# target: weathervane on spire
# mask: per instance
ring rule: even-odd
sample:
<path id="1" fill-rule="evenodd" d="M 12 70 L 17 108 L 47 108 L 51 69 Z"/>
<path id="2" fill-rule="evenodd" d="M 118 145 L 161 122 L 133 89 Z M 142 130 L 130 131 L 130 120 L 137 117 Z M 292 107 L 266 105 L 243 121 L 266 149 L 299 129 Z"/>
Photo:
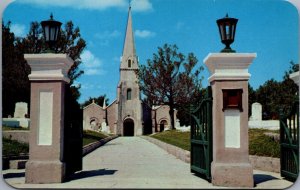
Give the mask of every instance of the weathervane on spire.
<path id="1" fill-rule="evenodd" d="M 129 9 L 131 9 L 132 3 L 133 0 L 129 0 Z"/>

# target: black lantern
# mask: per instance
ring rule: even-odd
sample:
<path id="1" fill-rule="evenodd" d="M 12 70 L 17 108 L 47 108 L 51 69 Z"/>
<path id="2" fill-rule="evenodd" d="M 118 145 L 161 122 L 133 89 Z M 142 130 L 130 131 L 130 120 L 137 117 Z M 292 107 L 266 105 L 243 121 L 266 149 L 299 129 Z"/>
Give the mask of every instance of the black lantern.
<path id="1" fill-rule="evenodd" d="M 43 30 L 45 41 L 47 45 L 48 43 L 48 49 L 47 47 L 46 52 L 52 53 L 56 52 L 54 50 L 54 46 L 57 41 L 60 30 L 60 28 L 62 24 L 61 22 L 56 21 L 53 19 L 53 15 L 51 13 L 49 20 L 43 21 L 41 23 Z"/>
<path id="2" fill-rule="evenodd" d="M 226 16 L 227 17 L 217 20 L 218 28 L 219 26 L 219 31 L 222 43 L 226 45 L 226 47 L 220 52 L 229 53 L 233 53 L 236 51 L 231 49 L 230 44 L 232 44 L 234 41 L 236 29 L 236 24 L 237 26 L 238 19 L 228 17 L 228 13 Z"/>

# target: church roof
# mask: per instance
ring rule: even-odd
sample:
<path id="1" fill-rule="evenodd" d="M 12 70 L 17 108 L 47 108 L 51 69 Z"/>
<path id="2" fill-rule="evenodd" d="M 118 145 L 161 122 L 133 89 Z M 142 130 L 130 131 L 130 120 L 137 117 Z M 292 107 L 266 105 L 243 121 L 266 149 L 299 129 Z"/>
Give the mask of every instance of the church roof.
<path id="1" fill-rule="evenodd" d="M 104 109 L 93 101 L 92 103 L 83 108 L 83 110 L 84 110 L 92 106 L 96 106 L 102 108 L 100 109 Z"/>

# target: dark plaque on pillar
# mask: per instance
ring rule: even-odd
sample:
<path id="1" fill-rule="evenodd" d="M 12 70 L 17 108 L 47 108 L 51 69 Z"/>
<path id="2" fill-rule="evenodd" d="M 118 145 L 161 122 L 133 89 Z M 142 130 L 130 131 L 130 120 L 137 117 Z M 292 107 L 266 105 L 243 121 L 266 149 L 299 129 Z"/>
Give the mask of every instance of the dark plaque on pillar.
<path id="1" fill-rule="evenodd" d="M 228 109 L 237 109 L 241 111 L 239 112 L 243 112 L 242 101 L 242 97 L 243 89 L 222 89 L 223 95 L 223 108 L 222 110 L 224 111 Z"/>

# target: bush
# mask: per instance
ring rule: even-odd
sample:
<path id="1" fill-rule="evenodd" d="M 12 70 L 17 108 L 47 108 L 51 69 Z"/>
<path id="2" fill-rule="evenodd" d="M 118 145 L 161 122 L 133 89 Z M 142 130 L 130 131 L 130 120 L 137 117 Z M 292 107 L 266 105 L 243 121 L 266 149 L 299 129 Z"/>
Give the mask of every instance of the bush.
<path id="1" fill-rule="evenodd" d="M 3 137 L 3 142 L 2 151 L 3 156 L 15 155 L 19 155 L 21 153 L 29 153 L 29 145 L 25 143 L 21 143 L 17 141 L 8 139 Z"/>
<path id="2" fill-rule="evenodd" d="M 249 129 L 249 154 L 251 155 L 264 156 L 271 157 L 275 157 L 279 158 L 280 156 L 280 143 L 275 141 L 274 140 L 273 138 L 265 135 L 264 133 L 266 132 L 270 132 L 270 130 L 258 129 Z M 273 131 L 274 133 L 278 133 L 278 131 Z"/>

